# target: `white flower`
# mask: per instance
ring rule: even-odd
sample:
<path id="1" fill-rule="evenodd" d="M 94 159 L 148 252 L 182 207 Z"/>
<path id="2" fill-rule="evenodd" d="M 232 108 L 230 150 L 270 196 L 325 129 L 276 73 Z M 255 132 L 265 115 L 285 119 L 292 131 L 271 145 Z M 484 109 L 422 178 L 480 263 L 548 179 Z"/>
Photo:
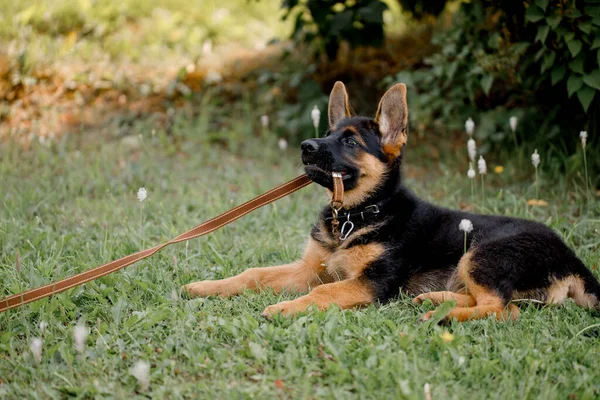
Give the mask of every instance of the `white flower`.
<path id="1" fill-rule="evenodd" d="M 260 119 L 261 124 L 263 128 L 268 128 L 269 124 L 269 119 L 268 115 L 262 115 Z"/>
<path id="2" fill-rule="evenodd" d="M 205 54 L 209 55 L 210 54 L 213 52 L 213 45 L 211 40 L 206 40 L 202 45 L 202 53 Z"/>
<path id="3" fill-rule="evenodd" d="M 538 153 L 536 148 L 535 150 L 531 157 L 532 163 L 536 169 L 538 167 L 541 161 L 540 159 L 540 155 Z"/>
<path id="4" fill-rule="evenodd" d="M 481 155 L 479 159 L 478 162 L 478 166 L 479 174 L 483 174 L 482 175 L 487 173 L 487 165 L 485 159 Z"/>
<path id="5" fill-rule="evenodd" d="M 30 345 L 30 349 L 33 355 L 36 362 L 40 364 L 42 357 L 42 347 L 43 343 L 42 339 L 38 338 L 33 338 Z"/>
<path id="6" fill-rule="evenodd" d="M 513 133 L 515 132 L 517 127 L 518 119 L 516 116 L 511 116 L 509 119 L 509 124 L 511 129 Z"/>
<path id="7" fill-rule="evenodd" d="M 462 219 L 459 225 L 459 230 L 464 231 L 462 232 L 470 233 L 473 229 L 473 225 L 471 221 L 467 219 Z"/>
<path id="8" fill-rule="evenodd" d="M 582 144 L 582 145 L 584 149 L 586 148 L 587 138 L 588 136 L 587 131 L 581 131 L 580 133 L 580 137 Z"/>
<path id="9" fill-rule="evenodd" d="M 210 70 L 206 75 L 205 78 L 205 82 L 208 84 L 214 84 L 218 83 L 222 81 L 222 75 L 217 71 Z"/>
<path id="10" fill-rule="evenodd" d="M 424 386 L 424 394 L 425 400 L 432 400 L 431 390 L 431 386 L 429 383 L 425 383 Z"/>
<path id="11" fill-rule="evenodd" d="M 144 202 L 147 197 L 147 192 L 146 188 L 142 187 L 141 189 L 140 187 L 137 193 L 137 197 L 140 202 Z"/>
<path id="12" fill-rule="evenodd" d="M 39 324 L 39 328 L 42 336 L 44 336 L 46 330 L 48 326 L 48 323 L 45 321 L 41 321 Z"/>
<path id="13" fill-rule="evenodd" d="M 466 133 L 470 136 L 472 136 L 474 131 L 475 125 L 474 121 L 469 117 L 465 124 Z"/>
<path id="14" fill-rule="evenodd" d="M 468 152 L 469 158 L 471 161 L 474 161 L 476 157 L 477 151 L 476 147 L 476 143 L 474 139 L 470 138 L 467 143 Z"/>
<path id="15" fill-rule="evenodd" d="M 316 104 L 311 112 L 311 116 L 313 124 L 313 125 L 317 130 L 319 125 L 321 113 Z"/>
<path id="16" fill-rule="evenodd" d="M 79 353 L 83 353 L 85 349 L 86 343 L 87 338 L 89 334 L 89 329 L 83 325 L 81 324 L 77 324 L 74 329 L 74 339 L 76 348 Z"/>
<path id="17" fill-rule="evenodd" d="M 473 179 L 476 175 L 476 173 L 474 169 L 473 169 L 471 165 L 470 164 L 469 171 L 468 169 L 467 175 L 469 179 Z"/>
<path id="18" fill-rule="evenodd" d="M 149 371 L 150 373 L 150 366 L 148 362 L 139 360 L 129 370 L 130 374 L 136 378 L 140 387 L 142 391 L 148 390 L 150 382 Z"/>
<path id="19" fill-rule="evenodd" d="M 288 143 L 285 139 L 281 138 L 278 143 L 279 149 L 283 151 L 285 151 L 288 147 Z"/>

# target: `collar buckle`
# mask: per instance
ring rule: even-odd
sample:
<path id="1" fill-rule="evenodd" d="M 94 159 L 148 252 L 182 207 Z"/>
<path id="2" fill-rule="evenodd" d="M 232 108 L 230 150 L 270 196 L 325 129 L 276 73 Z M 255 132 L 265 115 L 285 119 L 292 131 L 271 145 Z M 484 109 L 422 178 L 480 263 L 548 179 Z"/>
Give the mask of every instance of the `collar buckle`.
<path id="1" fill-rule="evenodd" d="M 372 205 L 368 205 L 370 206 L 365 207 L 365 211 L 370 211 L 374 214 L 379 214 L 380 212 L 379 208 L 376 203 Z"/>

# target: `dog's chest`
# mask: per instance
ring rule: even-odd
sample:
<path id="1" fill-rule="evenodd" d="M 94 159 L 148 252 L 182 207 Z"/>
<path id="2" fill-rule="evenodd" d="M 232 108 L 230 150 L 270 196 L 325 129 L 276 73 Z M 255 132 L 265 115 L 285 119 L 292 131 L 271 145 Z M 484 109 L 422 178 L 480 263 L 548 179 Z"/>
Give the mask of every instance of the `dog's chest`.
<path id="1" fill-rule="evenodd" d="M 385 249 L 382 243 L 368 243 L 356 245 L 348 248 L 343 247 L 339 247 L 335 250 L 324 260 L 323 265 L 326 267 L 327 273 L 337 280 L 350 279 L 360 276 L 365 269 L 374 261 L 383 256 Z"/>

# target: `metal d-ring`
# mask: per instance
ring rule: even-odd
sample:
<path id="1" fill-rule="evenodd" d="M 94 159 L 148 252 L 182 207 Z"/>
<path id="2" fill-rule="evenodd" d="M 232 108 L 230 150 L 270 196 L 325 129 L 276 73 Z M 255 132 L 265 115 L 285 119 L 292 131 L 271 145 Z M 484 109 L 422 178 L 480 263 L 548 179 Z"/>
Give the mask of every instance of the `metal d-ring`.
<path id="1" fill-rule="evenodd" d="M 350 215 L 349 211 L 347 215 L 347 220 L 343 223 L 340 234 L 341 232 L 340 240 L 342 241 L 346 240 L 353 230 L 354 228 L 354 224 L 350 219 Z M 346 231 L 346 227 L 349 226 L 347 233 Z"/>

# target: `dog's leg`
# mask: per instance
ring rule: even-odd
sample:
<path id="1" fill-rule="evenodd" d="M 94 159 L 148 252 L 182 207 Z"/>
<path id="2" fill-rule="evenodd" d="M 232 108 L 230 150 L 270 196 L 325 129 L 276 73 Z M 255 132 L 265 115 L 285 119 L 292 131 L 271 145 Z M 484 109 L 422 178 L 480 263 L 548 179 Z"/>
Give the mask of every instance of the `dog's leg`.
<path id="1" fill-rule="evenodd" d="M 267 307 L 264 311 L 262 315 L 268 317 L 278 314 L 287 315 L 294 315 L 305 310 L 312 305 L 316 306 L 319 310 L 323 310 L 334 304 L 338 306 L 342 309 L 346 309 L 371 304 L 375 299 L 374 293 L 370 286 L 369 282 L 363 278 L 354 278 L 346 280 L 322 285 L 317 287 L 308 294 L 299 298 L 290 301 L 286 301 Z"/>
<path id="2" fill-rule="evenodd" d="M 441 291 L 437 292 L 430 292 L 421 294 L 416 297 L 412 300 L 413 304 L 421 304 L 428 299 L 436 306 L 441 304 L 445 302 L 455 300 L 457 307 L 470 307 L 476 305 L 475 299 L 471 295 L 463 294 L 447 291 Z"/>
<path id="3" fill-rule="evenodd" d="M 467 252 L 461 259 L 458 266 L 458 273 L 461 280 L 465 283 L 468 296 L 474 298 L 474 304 L 467 300 L 467 305 L 458 306 L 452 309 L 445 318 L 448 321 L 455 318 L 460 322 L 471 320 L 481 319 L 493 315 L 500 321 L 505 321 L 511 319 L 516 320 L 519 315 L 519 311 L 517 307 L 508 303 L 512 293 L 503 293 L 500 288 L 491 288 L 476 281 L 473 277 L 473 272 L 481 267 L 472 261 L 473 252 Z M 435 313 L 435 311 L 430 311 L 421 318 L 422 321 L 428 321 Z"/>
<path id="4" fill-rule="evenodd" d="M 497 320 L 501 321 L 516 320 L 520 314 L 518 307 L 513 304 L 510 304 L 506 307 L 501 303 L 494 302 L 493 304 L 485 305 L 478 305 L 474 307 L 457 307 L 451 310 L 449 314 L 446 316 L 446 320 L 450 320 L 454 318 L 461 322 L 485 318 L 492 315 L 496 317 Z"/>
<path id="5" fill-rule="evenodd" d="M 324 279 L 329 281 L 325 273 L 326 267 L 321 265 L 329 253 L 317 242 L 310 238 L 302 259 L 290 264 L 279 266 L 260 268 L 251 268 L 236 276 L 220 280 L 196 282 L 183 286 L 182 291 L 194 297 L 220 295 L 225 296 L 237 295 L 247 289 L 258 290 L 268 287 L 279 293 L 285 289 L 302 292 L 322 283 Z"/>

